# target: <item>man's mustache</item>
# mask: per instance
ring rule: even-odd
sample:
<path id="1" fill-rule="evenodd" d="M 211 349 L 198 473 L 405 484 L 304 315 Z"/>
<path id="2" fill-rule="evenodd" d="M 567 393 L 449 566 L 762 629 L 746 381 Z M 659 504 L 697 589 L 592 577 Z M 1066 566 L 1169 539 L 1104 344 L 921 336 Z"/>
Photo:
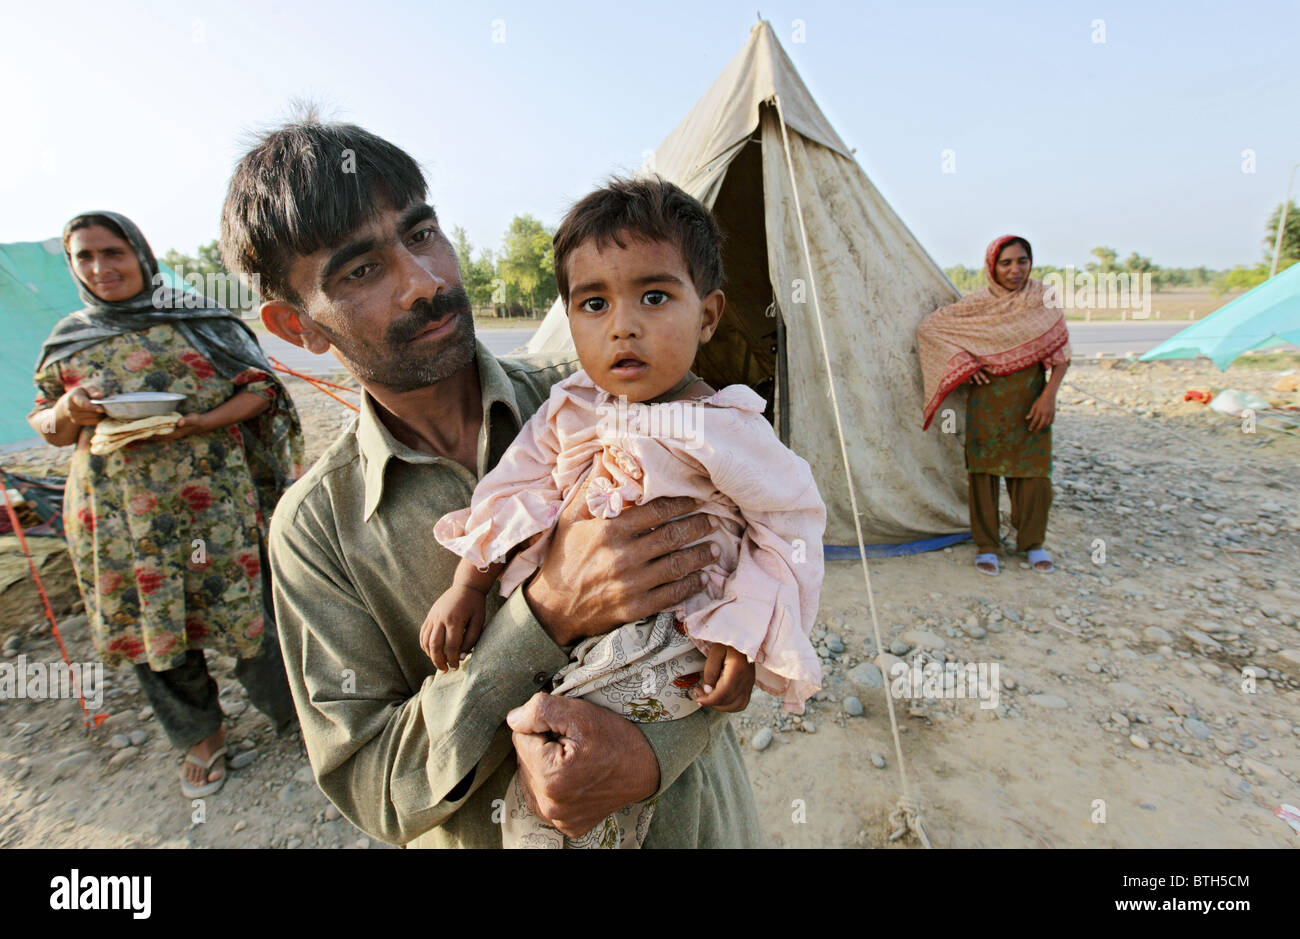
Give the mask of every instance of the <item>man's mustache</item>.
<path id="1" fill-rule="evenodd" d="M 453 313 L 468 317 L 470 313 L 470 303 L 467 293 L 462 286 L 456 286 L 435 295 L 432 301 L 422 300 L 417 301 L 406 315 L 390 325 L 386 333 L 386 341 L 393 344 L 399 344 L 407 342 L 434 323 Z"/>

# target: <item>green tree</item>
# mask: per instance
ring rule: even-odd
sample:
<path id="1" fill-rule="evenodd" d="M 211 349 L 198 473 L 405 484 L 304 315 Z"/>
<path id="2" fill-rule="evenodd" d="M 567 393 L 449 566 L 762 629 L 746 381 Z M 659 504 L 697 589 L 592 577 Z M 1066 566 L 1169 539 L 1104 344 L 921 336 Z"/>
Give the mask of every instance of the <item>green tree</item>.
<path id="1" fill-rule="evenodd" d="M 1141 256 L 1138 252 L 1134 251 L 1124 260 L 1124 270 L 1130 273 L 1152 273 L 1158 269 L 1149 257 Z"/>
<path id="2" fill-rule="evenodd" d="M 526 214 L 513 217 L 504 239 L 503 248 L 497 264 L 497 274 L 504 282 L 507 292 L 507 301 L 517 299 L 534 316 L 546 309 L 558 293 L 554 277 L 553 264 L 552 233 L 533 216 Z"/>
<path id="3" fill-rule="evenodd" d="M 1107 273 L 1116 272 L 1118 268 L 1115 263 L 1117 256 L 1115 249 L 1103 246 L 1099 246 L 1092 249 L 1090 253 L 1098 259 L 1096 262 L 1087 262 L 1086 269 L 1095 273 Z"/>
<path id="4" fill-rule="evenodd" d="M 214 238 L 211 242 L 199 246 L 194 255 L 184 254 L 171 248 L 159 259 L 182 278 L 188 278 L 192 275 L 198 275 L 206 280 L 203 292 L 235 312 L 250 309 L 256 305 L 256 297 L 239 290 L 238 279 L 227 270 L 222 260 L 218 240 Z M 214 282 L 207 275 L 216 275 L 224 280 L 224 287 L 216 290 L 210 289 Z M 189 289 L 198 290 L 197 285 L 191 283 Z M 246 295 L 251 302 L 243 304 Z"/>
<path id="5" fill-rule="evenodd" d="M 495 276 L 495 269 L 490 252 L 480 252 L 478 259 L 473 257 L 473 250 L 463 227 L 457 226 L 453 231 L 452 243 L 458 259 L 462 284 L 470 300 L 472 308 L 480 309 L 492 305 L 492 282 Z"/>
<path id="6" fill-rule="evenodd" d="M 1216 297 L 1222 296 L 1226 291 L 1239 289 L 1248 290 L 1258 285 L 1268 279 L 1269 271 L 1269 264 L 1262 263 L 1251 267 L 1243 265 L 1238 265 L 1231 270 L 1223 273 L 1214 280 L 1211 289 L 1211 294 Z M 1279 264 L 1279 270 L 1283 265 Z"/>
<path id="7" fill-rule="evenodd" d="M 1287 208 L 1286 226 L 1279 254 L 1279 271 L 1288 266 L 1288 262 L 1300 261 L 1300 209 L 1295 202 L 1291 201 Z M 1271 214 L 1266 227 L 1265 248 L 1265 261 L 1271 265 L 1282 208 L 1281 203 Z"/>
<path id="8" fill-rule="evenodd" d="M 958 290 L 965 294 L 981 289 L 987 285 L 987 278 L 982 268 L 967 268 L 963 264 L 945 269 L 944 273 Z"/>

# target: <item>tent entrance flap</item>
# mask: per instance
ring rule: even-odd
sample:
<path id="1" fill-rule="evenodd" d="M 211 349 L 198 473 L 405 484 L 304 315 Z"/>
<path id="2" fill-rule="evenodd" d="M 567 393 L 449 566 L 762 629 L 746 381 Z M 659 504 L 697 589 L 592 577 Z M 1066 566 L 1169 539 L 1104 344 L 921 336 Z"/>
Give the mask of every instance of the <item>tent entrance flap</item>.
<path id="1" fill-rule="evenodd" d="M 757 391 L 767 402 L 765 416 L 772 422 L 775 413 L 777 369 L 778 315 L 770 282 L 765 218 L 761 143 L 755 139 L 745 145 L 730 163 L 711 210 L 725 236 L 723 255 L 725 306 L 723 317 L 711 341 L 699 347 L 694 370 L 712 386 L 719 389 L 732 384 L 745 384 Z"/>

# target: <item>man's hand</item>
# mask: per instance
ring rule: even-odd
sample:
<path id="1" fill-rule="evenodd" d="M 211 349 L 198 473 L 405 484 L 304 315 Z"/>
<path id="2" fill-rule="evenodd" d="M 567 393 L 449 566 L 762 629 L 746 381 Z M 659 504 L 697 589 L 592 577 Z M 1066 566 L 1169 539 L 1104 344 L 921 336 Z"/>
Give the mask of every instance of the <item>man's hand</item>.
<path id="1" fill-rule="evenodd" d="M 84 388 L 76 387 L 64 394 L 56 404 L 56 409 L 61 408 L 72 424 L 78 426 L 92 426 L 105 418 L 106 414 L 104 407 L 91 399 Z"/>
<path id="2" fill-rule="evenodd" d="M 525 597 L 538 621 L 557 644 L 563 646 L 672 607 L 705 588 L 706 577 L 698 572 L 717 557 L 718 546 L 708 543 L 684 547 L 705 537 L 719 524 L 712 515 L 698 514 L 677 518 L 699 507 L 698 501 L 689 497 L 661 498 L 642 505 L 629 506 L 615 519 L 593 519 L 588 511 L 584 493 L 577 493 L 558 519 L 552 541 L 539 570 L 525 587 Z"/>
<path id="3" fill-rule="evenodd" d="M 526 801 L 536 815 L 568 837 L 581 837 L 618 808 L 650 798 L 659 788 L 659 766 L 645 735 L 632 723 L 606 709 L 579 699 L 537 693 L 524 705 L 507 714 L 518 762 L 517 772 Z"/>
<path id="4" fill-rule="evenodd" d="M 1044 430 L 1050 427 L 1054 421 L 1055 407 L 1056 402 L 1054 393 L 1049 393 L 1045 391 L 1035 401 L 1026 417 L 1029 432 L 1035 432 Z"/>

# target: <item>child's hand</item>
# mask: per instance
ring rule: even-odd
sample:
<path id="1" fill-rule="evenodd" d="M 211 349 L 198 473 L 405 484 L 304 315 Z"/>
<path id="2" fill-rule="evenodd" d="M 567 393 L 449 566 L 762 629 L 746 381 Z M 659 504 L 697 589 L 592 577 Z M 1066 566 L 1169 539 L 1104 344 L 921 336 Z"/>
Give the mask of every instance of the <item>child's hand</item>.
<path id="1" fill-rule="evenodd" d="M 437 600 L 424 620 L 420 634 L 420 646 L 432 660 L 439 671 L 459 668 L 460 660 L 467 655 L 481 636 L 485 619 L 486 595 L 472 588 L 455 584 Z"/>
<path id="2" fill-rule="evenodd" d="M 692 689 L 696 702 L 702 706 L 726 712 L 739 712 L 747 708 L 755 680 L 756 666 L 741 652 L 725 645 L 715 643 L 711 647 L 707 656 L 703 677 L 699 685 Z"/>

